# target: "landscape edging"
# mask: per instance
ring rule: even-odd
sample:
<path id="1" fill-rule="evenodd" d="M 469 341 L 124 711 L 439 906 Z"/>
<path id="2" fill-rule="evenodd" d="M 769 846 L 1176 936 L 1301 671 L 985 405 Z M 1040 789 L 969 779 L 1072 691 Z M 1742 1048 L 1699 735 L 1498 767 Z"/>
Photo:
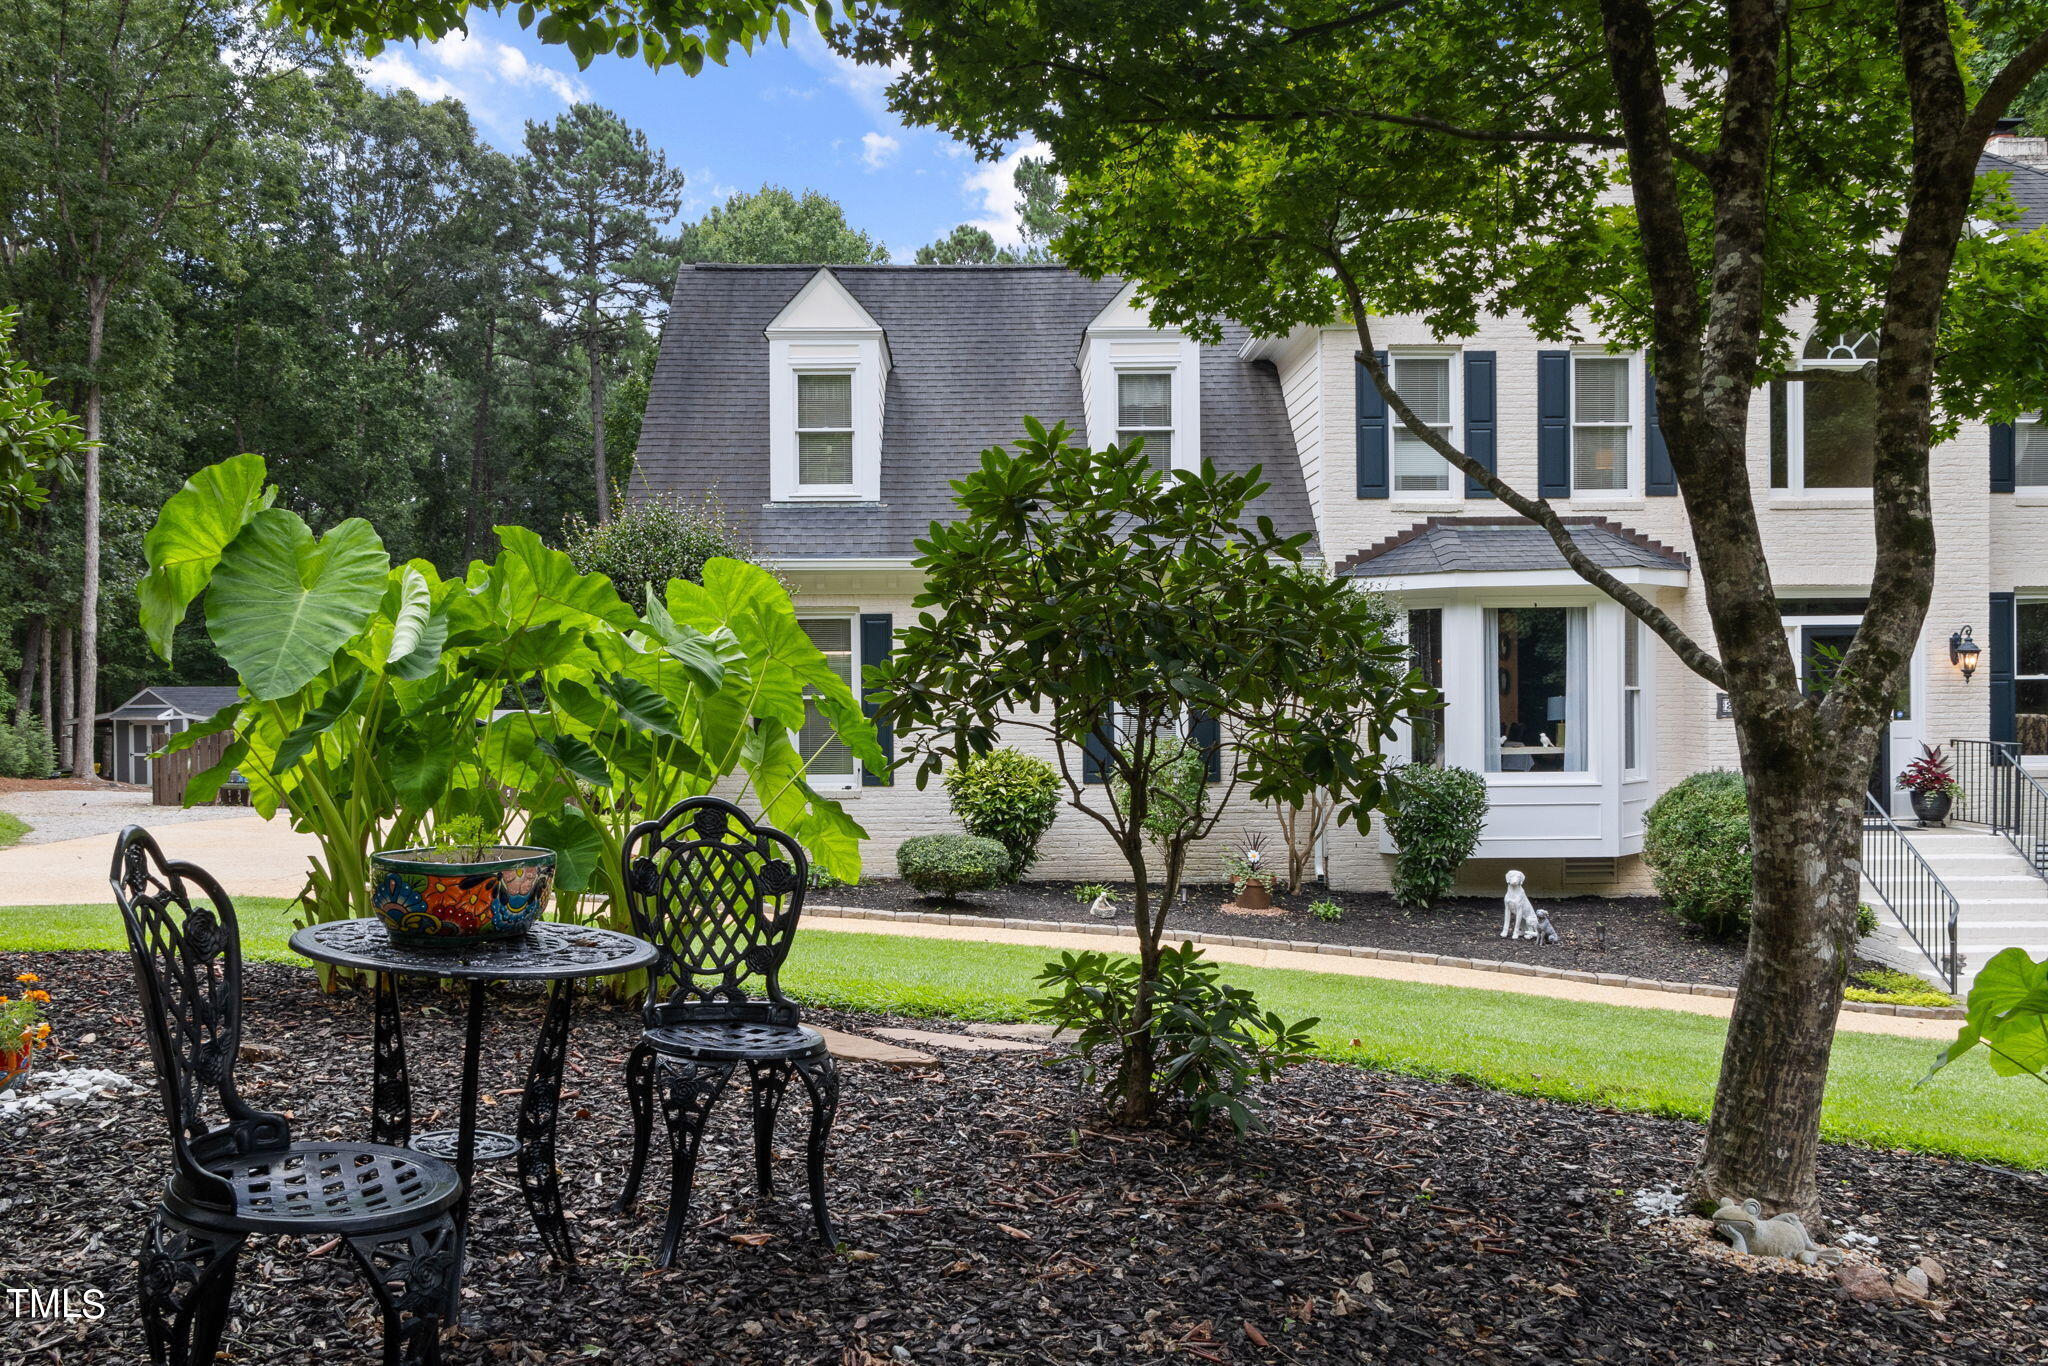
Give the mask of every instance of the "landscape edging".
<path id="1" fill-rule="evenodd" d="M 1728 986 L 1640 978 L 1500 960 L 1475 959 L 1418 952 L 1197 932 L 1191 932 L 1173 937 L 1195 943 L 1346 957 L 1367 958 L 1545 978 L 1630 989 L 1733 999 L 1736 989 Z M 1119 925 L 1106 923 L 998 918 L 977 915 L 898 911 L 815 903 L 806 909 L 844 919 L 895 920 L 914 923 L 991 926 L 1014 930 L 1092 934 L 1135 939 Z M 1905 1006 L 1844 1000 L 1840 1009 L 1854 1012 L 1919 1018 L 1963 1020 L 1967 1013 L 1962 1007 Z"/>

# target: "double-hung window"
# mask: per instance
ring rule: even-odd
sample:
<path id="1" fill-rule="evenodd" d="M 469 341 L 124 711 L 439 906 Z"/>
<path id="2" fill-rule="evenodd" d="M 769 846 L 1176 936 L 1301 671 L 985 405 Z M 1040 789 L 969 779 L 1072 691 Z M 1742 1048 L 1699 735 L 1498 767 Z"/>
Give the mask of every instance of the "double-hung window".
<path id="1" fill-rule="evenodd" d="M 814 702 L 807 702 L 804 725 L 797 742 L 799 753 L 807 764 L 807 774 L 814 788 L 848 788 L 858 785 L 858 769 L 852 752 L 842 743 Z M 857 693 L 859 679 L 855 622 L 851 616 L 800 618 L 800 627 L 825 657 L 832 670 Z"/>
<path id="2" fill-rule="evenodd" d="M 1628 356 L 1574 355 L 1573 364 L 1572 438 L 1573 442 L 1572 492 L 1625 491 L 1631 487 L 1631 451 L 1634 423 L 1632 361 Z"/>
<path id="3" fill-rule="evenodd" d="M 2014 425 L 2016 472 L 2016 487 L 2034 492 L 2048 492 L 2048 415 L 2033 413 L 2021 417 Z"/>
<path id="4" fill-rule="evenodd" d="M 1120 371 L 1117 376 L 1117 443 L 1122 446 L 1142 438 L 1147 462 L 1162 471 L 1171 470 L 1174 432 L 1173 409 L 1173 374 L 1169 371 Z"/>
<path id="5" fill-rule="evenodd" d="M 804 489 L 838 489 L 854 485 L 853 374 L 843 371 L 797 373 L 795 414 L 798 486 Z"/>
<path id="6" fill-rule="evenodd" d="M 1623 623 L 1623 768 L 1631 776 L 1639 774 L 1644 767 L 1641 750 L 1643 739 L 1642 728 L 1643 623 L 1632 616 L 1625 616 Z"/>
<path id="7" fill-rule="evenodd" d="M 1421 422 L 1455 443 L 1454 356 L 1439 354 L 1393 354 L 1388 361 L 1392 386 Z M 1451 465 L 1428 443 L 1408 430 L 1406 423 L 1390 417 L 1392 436 L 1392 469 L 1394 493 L 1447 494 L 1451 489 Z"/>

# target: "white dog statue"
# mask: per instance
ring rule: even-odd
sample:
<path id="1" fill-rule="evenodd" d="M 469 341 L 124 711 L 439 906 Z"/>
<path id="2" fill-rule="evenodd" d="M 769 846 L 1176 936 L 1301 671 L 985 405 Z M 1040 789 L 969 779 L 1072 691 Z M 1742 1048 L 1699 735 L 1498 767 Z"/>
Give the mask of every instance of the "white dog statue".
<path id="1" fill-rule="evenodd" d="M 1517 869 L 1507 872 L 1502 924 L 1499 937 L 1536 940 L 1543 943 L 1557 943 L 1560 938 L 1546 914 L 1532 905 L 1524 889 L 1525 875 Z"/>

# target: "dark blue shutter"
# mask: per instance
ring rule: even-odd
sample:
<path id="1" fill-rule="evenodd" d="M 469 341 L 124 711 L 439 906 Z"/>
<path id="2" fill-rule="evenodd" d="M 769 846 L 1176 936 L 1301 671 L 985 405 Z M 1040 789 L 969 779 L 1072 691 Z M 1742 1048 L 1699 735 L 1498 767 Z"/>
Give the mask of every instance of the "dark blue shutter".
<path id="1" fill-rule="evenodd" d="M 1102 784 L 1105 780 L 1104 775 L 1109 759 L 1107 748 L 1092 730 L 1085 739 L 1083 761 L 1084 784 Z"/>
<path id="2" fill-rule="evenodd" d="M 1354 363 L 1355 378 L 1357 498 L 1385 499 L 1389 497 L 1388 422 L 1387 407 L 1364 362 L 1360 359 Z M 1383 370 L 1387 364 L 1387 352 L 1375 351 L 1375 359 Z"/>
<path id="3" fill-rule="evenodd" d="M 1648 496 L 1677 496 L 1678 488 L 1667 445 L 1659 424 L 1655 378 L 1647 363 L 1644 368 L 1645 378 L 1644 410 L 1645 420 L 1645 491 Z"/>
<path id="4" fill-rule="evenodd" d="M 1543 498 L 1565 498 L 1571 495 L 1570 454 L 1570 351 L 1547 350 L 1537 352 L 1538 376 L 1538 470 L 1539 496 Z"/>
<path id="5" fill-rule="evenodd" d="M 1990 425 L 1990 493 L 2011 493 L 2016 491 L 2016 446 L 2014 425 L 2007 423 L 1998 423 Z"/>
<path id="6" fill-rule="evenodd" d="M 1464 356 L 1464 376 L 1465 450 L 1472 459 L 1490 471 L 1497 471 L 1496 353 L 1492 351 L 1465 351 Z M 1489 498 L 1494 495 L 1469 474 L 1466 479 L 1465 494 L 1467 498 Z"/>
<path id="7" fill-rule="evenodd" d="M 2015 677 L 2016 653 L 2016 594 L 2012 592 L 1991 592 L 1990 601 L 1988 685 L 1990 693 L 1989 738 L 1994 741 L 2014 741 L 2016 737 L 2016 700 Z"/>
<path id="8" fill-rule="evenodd" d="M 1206 714 L 1197 712 L 1192 716 L 1190 724 L 1190 741 L 1203 752 L 1205 765 L 1205 781 L 1211 783 L 1221 782 L 1220 725 L 1217 719 Z"/>
<path id="9" fill-rule="evenodd" d="M 886 660 L 893 651 L 893 618 L 888 612 L 860 615 L 860 654 L 864 665 L 876 665 Z M 893 760 L 893 730 L 887 721 L 877 721 L 878 741 L 884 756 Z M 875 772 L 864 769 L 862 775 L 863 786 L 887 786 L 892 784 L 892 776 L 888 771 Z M 862 706 L 867 715 L 873 718 L 878 707 L 864 693 Z"/>

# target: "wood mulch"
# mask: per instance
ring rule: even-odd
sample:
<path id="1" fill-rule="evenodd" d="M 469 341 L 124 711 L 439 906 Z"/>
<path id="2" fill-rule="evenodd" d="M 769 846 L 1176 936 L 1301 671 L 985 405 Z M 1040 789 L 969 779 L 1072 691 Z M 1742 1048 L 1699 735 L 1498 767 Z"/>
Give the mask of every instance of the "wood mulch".
<path id="1" fill-rule="evenodd" d="M 91 791 L 148 791 L 146 786 L 116 783 L 96 778 L 60 778 L 38 779 L 0 776 L 0 795 L 33 792 L 86 790 Z"/>
<path id="2" fill-rule="evenodd" d="M 707 1138 L 691 1239 L 678 1269 L 651 1269 L 664 1183 L 632 1218 L 611 1215 L 629 1128 L 618 1078 L 637 1024 L 632 1013 L 592 1004 L 578 1017 L 565 1096 L 565 1196 L 583 1259 L 577 1275 L 545 1266 L 506 1167 L 483 1168 L 465 1292 L 468 1320 L 445 1354 L 451 1366 L 718 1363 L 938 1366 L 974 1362 L 1849 1364 L 2034 1362 L 2048 1357 L 2048 1179 L 1984 1165 L 1835 1147 L 1824 1153 L 1824 1188 L 1837 1219 L 1878 1238 L 1876 1260 L 1896 1271 L 1928 1251 L 1950 1270 L 1946 1312 L 1846 1299 L 1827 1276 L 1733 1264 L 1669 1222 L 1639 1225 L 1634 1197 L 1682 1181 L 1701 1138 L 1696 1125 L 1327 1065 L 1302 1066 L 1270 1089 L 1274 1131 L 1243 1142 L 1106 1131 L 1070 1074 L 1029 1053 L 946 1054 L 942 1071 L 848 1065 L 830 1177 L 844 1248 L 830 1253 L 809 1240 L 801 1200 L 800 1103 L 784 1119 L 784 1199 L 758 1207 L 739 1130 L 745 1106 L 729 1094 Z M 144 1092 L 0 1128 L 0 1284 L 102 1288 L 108 1313 L 96 1322 L 0 1317 L 0 1360 L 34 1366 L 144 1361 L 132 1307 L 133 1251 L 169 1158 L 154 1093 Z M 300 1136 L 359 1136 L 366 1127 L 370 1013 L 360 997 L 321 998 L 304 972 L 254 965 L 241 1083 L 254 1104 L 290 1111 Z M 243 1363 L 372 1361 L 377 1347 L 369 1303 L 344 1253 L 285 1237 L 246 1250 L 226 1360 Z M 149 1078 L 126 961 L 115 955 L 0 954 L 0 972 L 38 971 L 56 996 L 67 1062 Z M 461 1001 L 420 985 L 405 998 L 419 1118 L 450 1105 Z M 489 1036 L 487 1125 L 508 1128 L 539 997 L 506 992 Z M 818 1012 L 843 1028 L 887 1023 Z"/>
<path id="3" fill-rule="evenodd" d="M 1500 938 L 1501 902 L 1496 898 L 1452 897 L 1425 911 L 1402 906 L 1386 893 L 1306 889 L 1300 895 L 1275 894 L 1279 915 L 1234 914 L 1219 909 L 1232 898 L 1227 885 L 1188 885 L 1168 916 L 1167 933 L 1207 933 L 1378 948 L 1468 958 L 1526 963 L 1631 977 L 1734 986 L 1739 979 L 1744 941 L 1714 941 L 1673 917 L 1656 897 L 1535 899 L 1559 931 L 1563 942 L 1553 945 Z M 1094 920 L 1069 881 L 1030 881 L 972 894 L 950 903 L 923 896 L 898 879 L 876 879 L 853 887 L 813 892 L 812 904 L 1074 922 Z M 1326 922 L 1309 914 L 1309 905 L 1320 900 L 1334 901 L 1344 910 L 1341 919 Z M 1114 883 L 1122 925 L 1130 925 L 1132 885 Z"/>

